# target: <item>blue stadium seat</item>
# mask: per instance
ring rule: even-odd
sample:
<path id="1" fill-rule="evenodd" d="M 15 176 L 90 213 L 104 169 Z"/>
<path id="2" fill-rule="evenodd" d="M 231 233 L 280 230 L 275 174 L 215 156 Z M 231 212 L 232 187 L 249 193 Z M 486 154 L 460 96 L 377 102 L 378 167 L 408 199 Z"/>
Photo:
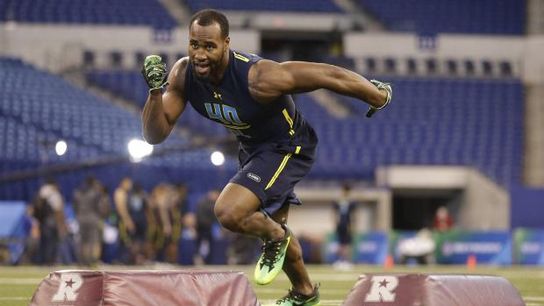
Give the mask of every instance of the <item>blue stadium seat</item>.
<path id="1" fill-rule="evenodd" d="M 357 0 L 359 4 L 377 17 L 392 31 L 415 32 L 422 34 L 445 33 L 473 33 L 522 35 L 525 31 L 525 22 L 526 0 L 505 0 L 501 1 L 489 0 L 480 0 L 476 1 L 468 0 L 446 1 L 424 0 L 405 0 L 401 1 L 391 0 Z"/>
<path id="2" fill-rule="evenodd" d="M 393 164 L 432 165 L 463 165 L 475 167 L 499 183 L 506 185 L 518 182 L 521 174 L 521 146 L 523 130 L 522 123 L 523 103 L 522 86 L 519 80 L 471 80 L 449 79 L 407 79 L 397 78 L 391 80 L 395 89 L 395 101 L 389 108 L 370 120 L 364 119 L 366 105 L 358 100 L 341 96 L 336 97 L 351 110 L 351 117 L 338 119 L 331 116 L 308 95 L 298 95 L 296 102 L 303 115 L 315 128 L 320 140 L 318 158 L 312 175 L 321 178 L 332 178 L 343 177 L 372 179 L 374 170 L 377 166 Z"/>
<path id="3" fill-rule="evenodd" d="M 143 25 L 147 25 L 157 29 L 172 29 L 178 24 L 162 5 L 157 0 L 116 0 L 114 1 L 102 0 L 3 0 L 0 3 L 0 20 L 11 20 L 20 22 L 41 23 L 89 24 Z"/>
<path id="4" fill-rule="evenodd" d="M 139 114 L 135 114 L 73 86 L 57 76 L 38 70 L 15 59 L 0 57 L 0 161 L 0 170 L 3 175 L 18 171 L 34 169 L 46 165 L 73 163 L 127 155 L 127 142 L 132 138 L 141 138 L 141 126 Z M 139 165 L 132 168 L 120 161 L 112 165 L 93 167 L 60 175 L 61 185 L 66 192 L 65 196 L 69 196 L 76 185 L 91 173 L 100 178 L 112 190 L 124 175 L 132 175 L 148 188 L 165 179 L 172 182 L 188 181 L 191 189 L 204 191 L 224 185 L 236 168 L 235 159 L 227 156 L 226 163 L 219 169 L 210 163 L 211 148 L 196 149 L 187 146 L 187 140 L 173 132 L 165 142 L 154 147 L 156 151 L 167 150 L 174 152 L 165 155 L 157 154 L 143 161 Z M 35 179 L 0 184 L 0 199 L 19 199 L 30 200 L 40 182 Z M 68 145 L 68 152 L 60 157 L 55 155 L 54 146 L 59 139 L 64 139 Z M 134 89 L 133 81 L 129 81 L 125 87 Z M 131 79 L 141 81 L 139 74 Z M 142 83 L 142 88 L 146 92 L 146 85 Z M 216 124 L 215 128 L 224 129 Z"/>
<path id="5" fill-rule="evenodd" d="M 474 167 L 505 186 L 520 181 L 521 173 L 523 126 L 523 95 L 521 82 L 515 79 L 503 80 L 404 78 L 387 79 L 395 85 L 395 99 L 391 105 L 371 119 L 363 118 L 368 106 L 355 99 L 338 95 L 339 101 L 350 109 L 350 116 L 340 119 L 333 117 L 308 94 L 295 95 L 295 102 L 302 114 L 314 127 L 320 139 L 317 162 L 310 176 L 314 178 L 342 178 L 372 179 L 375 168 L 382 165 L 402 164 L 419 165 L 464 165 Z M 112 154 L 125 154 L 128 139 L 142 135 L 139 115 L 127 111 L 75 87 L 58 77 L 33 68 L 17 60 L 0 58 L 0 144 L 0 163 L 2 172 L 31 168 L 45 161 L 49 163 L 84 160 Z M 161 169 L 160 174 L 142 173 L 146 180 L 162 180 L 166 177 L 190 178 L 194 188 L 214 187 L 227 180 L 236 168 L 236 161 L 230 158 L 220 171 L 209 162 L 210 149 L 182 149 L 187 141 L 175 133 L 156 149 L 180 147 L 179 153 L 153 157 L 144 161 L 136 172 L 151 168 Z M 139 72 L 113 71 L 95 71 L 87 74 L 88 80 L 136 101 L 145 101 L 147 90 Z M 202 118 L 189 106 L 179 122 L 185 128 L 212 136 L 227 134 L 222 126 Z M 60 138 L 68 142 L 69 150 L 66 156 L 60 158 L 47 148 Z M 27 185 L 7 184 L 0 188 L 0 197 L 26 191 Z M 97 173 L 111 174 L 112 169 L 96 169 Z"/>
<path id="6" fill-rule="evenodd" d="M 264 1 L 236 0 L 187 0 L 186 2 L 192 11 L 196 11 L 207 8 L 211 8 L 223 10 L 256 11 L 284 11 L 307 12 L 316 12 L 339 13 L 343 11 L 335 4 L 334 0 L 314 0 L 310 2 L 304 1 L 279 0 L 271 1 L 270 0 Z"/>
<path id="7" fill-rule="evenodd" d="M 142 108 L 146 101 L 148 93 L 147 86 L 140 73 L 136 71 L 90 71 L 86 76 L 88 81 L 113 93 L 131 101 Z M 191 107 L 187 107 L 182 117 L 179 121 L 180 126 L 185 127 L 206 135 L 221 137 L 227 135 L 228 131 L 223 127 L 209 120 L 205 120 L 195 111 Z"/>

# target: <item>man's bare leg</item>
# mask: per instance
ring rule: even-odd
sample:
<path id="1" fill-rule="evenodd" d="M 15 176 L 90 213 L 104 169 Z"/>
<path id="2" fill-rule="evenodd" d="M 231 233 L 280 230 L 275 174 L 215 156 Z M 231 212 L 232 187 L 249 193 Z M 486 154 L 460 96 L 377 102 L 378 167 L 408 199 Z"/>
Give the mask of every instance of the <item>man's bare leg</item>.
<path id="1" fill-rule="evenodd" d="M 301 246 L 297 238 L 293 236 L 288 248 L 286 258 L 283 267 L 284 271 L 290 280 L 295 291 L 309 296 L 313 291 L 313 286 L 311 282 L 307 271 L 303 261 Z M 275 213 L 272 217 L 277 223 L 286 224 L 289 210 L 289 204 L 285 204 L 280 210 Z"/>
<path id="2" fill-rule="evenodd" d="M 264 240 L 279 240 L 284 238 L 285 232 L 281 226 L 287 219 L 289 205 L 285 205 L 271 218 L 265 215 L 260 209 L 261 203 L 255 194 L 246 187 L 233 183 L 229 183 L 223 190 L 215 204 L 214 211 L 221 225 L 231 231 L 244 234 L 258 237 Z M 287 275 L 296 291 L 303 294 L 310 294 L 314 291 L 302 259 L 302 251 L 298 241 L 293 235 L 288 247 L 283 269 Z"/>
<path id="3" fill-rule="evenodd" d="M 247 188 L 241 185 L 233 183 L 229 183 L 223 190 L 216 202 L 214 209 L 215 215 L 222 226 L 231 231 L 244 234 L 258 237 L 264 240 L 277 240 L 282 239 L 284 235 L 284 231 L 280 224 L 269 218 L 260 211 L 261 202 L 254 193 Z"/>

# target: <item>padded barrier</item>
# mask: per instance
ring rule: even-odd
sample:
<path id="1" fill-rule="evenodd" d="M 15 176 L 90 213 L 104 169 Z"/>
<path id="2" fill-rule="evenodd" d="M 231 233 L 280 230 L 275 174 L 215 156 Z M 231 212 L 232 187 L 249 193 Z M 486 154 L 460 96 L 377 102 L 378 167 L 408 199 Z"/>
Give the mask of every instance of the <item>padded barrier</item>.
<path id="1" fill-rule="evenodd" d="M 348 295 L 343 305 L 348 306 L 375 306 L 379 305 L 396 306 L 460 306 L 479 306 L 483 305 L 506 306 L 520 306 L 525 305 L 517 290 L 504 278 L 495 276 L 471 275 L 438 275 L 416 274 L 368 274 L 360 276 L 358 281 Z"/>
<path id="2" fill-rule="evenodd" d="M 111 305 L 140 306 L 144 305 L 149 306 L 181 305 L 186 306 L 231 306 L 235 305 L 254 306 L 260 305 L 247 279 L 242 272 L 177 271 L 97 271 L 75 270 L 64 270 L 50 273 L 39 285 L 30 302 L 31 306 L 59 305 L 68 306 L 106 306 Z"/>

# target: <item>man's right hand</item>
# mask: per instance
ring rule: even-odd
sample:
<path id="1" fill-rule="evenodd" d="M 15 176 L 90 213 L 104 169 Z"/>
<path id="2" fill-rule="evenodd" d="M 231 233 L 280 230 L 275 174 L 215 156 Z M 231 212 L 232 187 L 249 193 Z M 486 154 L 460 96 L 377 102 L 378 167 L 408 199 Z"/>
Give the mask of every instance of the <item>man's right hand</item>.
<path id="1" fill-rule="evenodd" d="M 166 64 L 163 62 L 161 57 L 157 55 L 150 55 L 145 58 L 143 67 L 141 71 L 148 86 L 150 92 L 154 90 L 159 90 L 165 87 L 169 83 L 166 81 L 167 77 Z"/>

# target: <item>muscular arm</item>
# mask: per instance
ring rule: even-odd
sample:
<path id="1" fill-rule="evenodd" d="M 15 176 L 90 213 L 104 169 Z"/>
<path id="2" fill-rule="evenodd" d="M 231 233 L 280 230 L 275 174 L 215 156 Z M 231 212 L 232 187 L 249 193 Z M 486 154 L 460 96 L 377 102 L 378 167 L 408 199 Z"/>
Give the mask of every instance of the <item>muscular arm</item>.
<path id="1" fill-rule="evenodd" d="M 249 90 L 253 97 L 259 101 L 264 102 L 271 102 L 281 95 L 302 92 L 307 92 L 323 88 L 333 91 L 340 94 L 360 99 L 377 108 L 381 106 L 385 103 L 387 94 L 379 90 L 363 76 L 349 70 L 336 66 L 320 63 L 290 61 L 282 63 L 278 63 L 268 60 L 261 60 L 250 68 L 249 75 Z"/>
<path id="2" fill-rule="evenodd" d="M 168 81 L 170 85 L 166 87 L 166 91 L 162 95 L 160 90 L 154 90 L 150 92 L 142 113 L 143 136 L 146 141 L 151 144 L 157 144 L 165 140 L 172 130 L 176 121 L 185 109 L 186 102 L 183 97 L 185 74 L 186 66 L 187 68 L 188 58 L 183 58 L 178 61 L 174 65 L 168 77 Z"/>

